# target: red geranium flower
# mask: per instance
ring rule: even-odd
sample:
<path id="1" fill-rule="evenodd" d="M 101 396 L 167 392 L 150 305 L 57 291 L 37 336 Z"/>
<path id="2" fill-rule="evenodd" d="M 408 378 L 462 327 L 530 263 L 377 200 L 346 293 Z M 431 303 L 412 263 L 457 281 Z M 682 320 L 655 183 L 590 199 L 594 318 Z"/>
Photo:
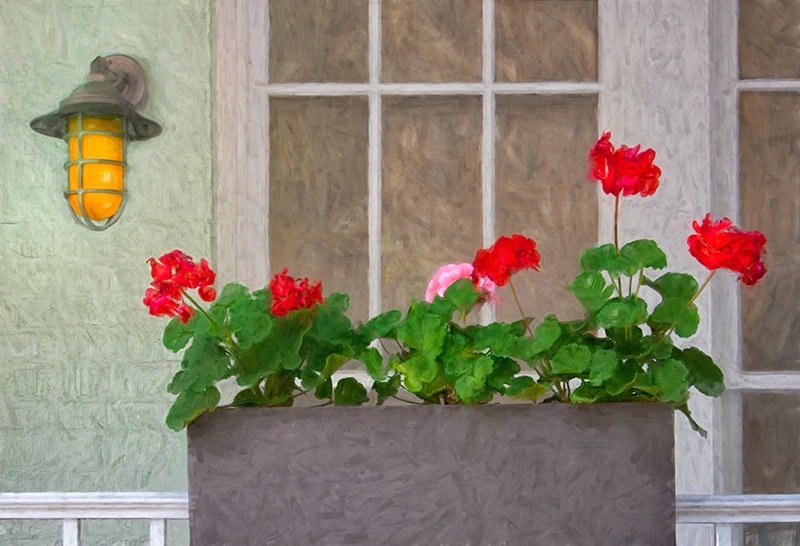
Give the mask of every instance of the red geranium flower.
<path id="1" fill-rule="evenodd" d="M 143 301 L 149 308 L 150 314 L 157 316 L 178 316 L 185 324 L 194 313 L 193 308 L 183 302 L 183 291 L 187 289 L 198 289 L 198 294 L 203 301 L 212 302 L 216 297 L 216 292 L 212 285 L 215 281 L 215 274 L 210 268 L 206 260 L 202 258 L 199 264 L 195 264 L 191 257 L 179 250 L 175 250 L 157 259 L 153 258 L 149 259 L 153 281 L 147 290 Z"/>
<path id="2" fill-rule="evenodd" d="M 494 245 L 488 249 L 482 249 L 478 251 L 473 262 L 473 282 L 478 283 L 481 277 L 487 277 L 500 287 L 509 282 L 511 276 L 519 270 L 532 268 L 538 270 L 540 260 L 540 256 L 536 249 L 536 244 L 533 240 L 521 235 L 516 234 L 511 237 L 501 236 Z"/>
<path id="3" fill-rule="evenodd" d="M 630 148 L 624 145 L 617 149 L 610 143 L 611 133 L 606 131 L 589 152 L 589 178 L 601 182 L 603 190 L 606 194 L 618 196 L 621 192 L 624 196 L 639 194 L 644 197 L 654 194 L 659 185 L 660 168 L 654 165 L 655 151 L 650 148 L 640 153 L 640 145 Z"/>
<path id="4" fill-rule="evenodd" d="M 268 287 L 272 295 L 272 314 L 276 316 L 284 316 L 293 311 L 312 307 L 316 302 L 323 303 L 321 281 L 309 286 L 308 278 L 296 280 L 288 274 L 288 268 L 284 268 L 283 272 L 275 275 Z"/>
<path id="5" fill-rule="evenodd" d="M 765 235 L 757 231 L 745 232 L 735 227 L 729 219 L 725 218 L 718 221 L 712 221 L 708 213 L 700 225 L 694 220 L 693 225 L 696 234 L 690 235 L 687 241 L 690 253 L 703 265 L 710 270 L 726 269 L 739 273 L 739 278 L 746 285 L 751 286 L 757 283 L 766 273 L 766 269 L 761 259 L 766 241 Z"/>

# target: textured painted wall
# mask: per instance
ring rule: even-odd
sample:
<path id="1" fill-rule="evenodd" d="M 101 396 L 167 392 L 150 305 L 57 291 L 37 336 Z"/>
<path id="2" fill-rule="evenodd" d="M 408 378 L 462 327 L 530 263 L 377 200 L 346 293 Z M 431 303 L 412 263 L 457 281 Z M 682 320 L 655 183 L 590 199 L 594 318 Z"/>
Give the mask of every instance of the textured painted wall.
<path id="1" fill-rule="evenodd" d="M 211 3 L 207 0 L 6 0 L 0 4 L 0 179 L 0 491 L 184 490 L 185 486 L 185 436 L 169 432 L 162 422 L 170 400 L 164 388 L 176 366 L 159 343 L 163 319 L 150 318 L 140 301 L 150 278 L 146 258 L 180 247 L 195 257 L 210 256 L 212 219 L 211 60 Z M 34 133 L 27 125 L 33 117 L 53 110 L 85 77 L 94 55 L 127 53 L 141 61 L 149 78 L 150 99 L 142 113 L 164 125 L 163 136 L 129 146 L 128 204 L 119 223 L 106 232 L 92 233 L 72 221 L 64 198 L 66 147 L 63 142 Z M 15 543 L 10 524 L 0 522 L 0 543 Z M 135 544 L 115 535 L 116 544 Z"/>

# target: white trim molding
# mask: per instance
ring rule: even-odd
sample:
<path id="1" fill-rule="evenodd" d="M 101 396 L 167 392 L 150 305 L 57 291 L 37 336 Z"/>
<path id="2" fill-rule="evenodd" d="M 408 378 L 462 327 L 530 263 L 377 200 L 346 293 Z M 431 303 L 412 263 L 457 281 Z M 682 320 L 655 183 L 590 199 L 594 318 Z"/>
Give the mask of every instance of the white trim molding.
<path id="1" fill-rule="evenodd" d="M 216 268 L 219 286 L 235 280 L 248 286 L 264 286 L 269 276 L 268 233 L 269 183 L 268 159 L 269 153 L 269 111 L 268 94 L 257 88 L 268 81 L 267 45 L 269 28 L 268 3 L 263 0 L 216 0 L 214 16 L 214 116 L 215 174 L 216 186 L 214 247 Z"/>
<path id="2" fill-rule="evenodd" d="M 183 520 L 188 519 L 188 494 L 184 492 L 118 492 L 77 493 L 57 492 L 29 493 L 0 493 L 0 520 L 5 519 L 176 519 Z"/>

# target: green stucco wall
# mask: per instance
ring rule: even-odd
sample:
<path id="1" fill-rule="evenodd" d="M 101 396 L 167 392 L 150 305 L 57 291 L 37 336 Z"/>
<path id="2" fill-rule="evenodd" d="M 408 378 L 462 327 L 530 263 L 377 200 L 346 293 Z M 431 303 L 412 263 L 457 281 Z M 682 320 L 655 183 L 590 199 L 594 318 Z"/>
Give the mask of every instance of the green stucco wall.
<path id="1" fill-rule="evenodd" d="M 146 260 L 178 247 L 197 258 L 210 257 L 213 219 L 211 68 L 211 0 L 5 0 L 0 3 L 0 317 L 0 491 L 82 491 L 185 490 L 185 436 L 168 431 L 163 420 L 171 399 L 164 389 L 176 367 L 175 358 L 159 345 L 165 319 L 150 317 L 140 301 L 150 279 Z M 66 143 L 34 133 L 28 126 L 31 119 L 52 110 L 85 79 L 93 57 L 123 52 L 138 59 L 147 71 L 150 98 L 141 113 L 161 123 L 165 132 L 157 138 L 129 145 L 127 184 L 129 199 L 120 222 L 105 232 L 94 233 L 73 222 L 64 198 Z M 11 536 L 19 526 L 0 521 L 0 544 L 33 544 Z M 121 539 L 113 544 L 138 544 Z"/>

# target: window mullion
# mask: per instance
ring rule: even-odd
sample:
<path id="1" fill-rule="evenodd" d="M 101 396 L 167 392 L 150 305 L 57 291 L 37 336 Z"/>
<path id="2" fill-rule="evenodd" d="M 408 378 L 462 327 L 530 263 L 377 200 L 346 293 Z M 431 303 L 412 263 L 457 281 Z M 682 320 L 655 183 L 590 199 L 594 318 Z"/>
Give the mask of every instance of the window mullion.
<path id="1" fill-rule="evenodd" d="M 369 270 L 368 274 L 369 296 L 369 317 L 377 316 L 382 311 L 382 265 L 381 261 L 382 249 L 381 243 L 382 185 L 382 99 L 379 87 L 381 74 L 381 0 L 369 0 L 369 50 L 368 54 L 369 74 L 368 181 L 368 236 Z"/>

